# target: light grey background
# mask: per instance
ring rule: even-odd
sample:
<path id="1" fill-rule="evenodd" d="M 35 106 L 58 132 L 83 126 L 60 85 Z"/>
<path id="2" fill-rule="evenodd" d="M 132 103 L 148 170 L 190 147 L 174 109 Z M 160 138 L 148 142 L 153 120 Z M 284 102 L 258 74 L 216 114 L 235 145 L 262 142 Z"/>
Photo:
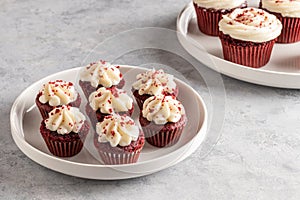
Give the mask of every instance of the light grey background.
<path id="1" fill-rule="evenodd" d="M 9 112 L 14 99 L 28 86 L 39 79 L 55 72 L 79 66 L 86 55 L 97 44 L 106 38 L 122 31 L 138 27 L 144 27 L 155 26 L 175 29 L 176 16 L 189 0 L 175 1 L 167 0 L 163 1 L 121 0 L 90 1 L 84 0 L 44 1 L 22 0 L 24 1 L 4 0 L 0 2 L 0 110 L 1 116 L 0 125 L 1 129 L 0 140 L 0 199 L 140 199 L 291 199 L 300 199 L 300 113 L 300 92 L 296 90 L 289 90 L 270 88 L 249 84 L 223 76 L 226 93 L 226 115 L 221 137 L 214 149 L 206 158 L 201 159 L 197 150 L 192 156 L 173 167 L 145 177 L 120 181 L 94 181 L 71 177 L 49 170 L 33 162 L 22 153 L 13 142 L 10 131 L 9 118 Z"/>

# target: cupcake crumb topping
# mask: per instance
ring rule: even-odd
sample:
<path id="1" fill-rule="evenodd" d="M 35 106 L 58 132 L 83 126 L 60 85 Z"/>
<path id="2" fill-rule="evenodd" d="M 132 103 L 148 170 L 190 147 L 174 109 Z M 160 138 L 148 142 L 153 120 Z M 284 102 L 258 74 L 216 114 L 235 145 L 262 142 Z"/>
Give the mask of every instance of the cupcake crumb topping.
<path id="1" fill-rule="evenodd" d="M 82 81 L 86 81 L 90 82 L 92 86 L 96 88 L 97 88 L 99 84 L 107 88 L 111 87 L 115 85 L 118 85 L 121 80 L 123 77 L 119 69 L 120 68 L 119 66 L 115 66 L 106 61 L 100 60 L 100 61 L 93 63 L 90 64 L 83 68 L 83 69 L 80 73 L 80 80 Z"/>
<path id="2" fill-rule="evenodd" d="M 128 116 L 124 115 L 125 116 L 115 115 L 110 115 L 105 117 L 103 121 L 96 124 L 96 131 L 98 135 L 98 142 L 103 143 L 109 142 L 112 147 L 115 147 L 119 145 L 122 146 L 128 146 L 132 141 L 136 141 L 139 135 L 139 129 L 136 125 L 133 119 Z"/>
<path id="3" fill-rule="evenodd" d="M 76 100 L 78 94 L 76 91 L 74 86 L 72 82 L 69 82 L 61 80 L 56 80 L 54 81 L 49 81 L 48 83 L 44 84 L 41 90 L 40 89 L 41 96 L 39 97 L 39 101 L 44 104 L 48 102 L 50 106 L 53 106 L 66 105 Z"/>
<path id="4" fill-rule="evenodd" d="M 142 113 L 143 117 L 147 119 L 148 121 L 152 121 L 156 124 L 165 124 L 169 122 L 178 122 L 182 116 L 182 115 L 186 114 L 183 106 L 180 101 L 179 101 L 173 96 L 153 96 L 151 97 L 150 97 L 144 102 L 143 107 Z"/>
<path id="5" fill-rule="evenodd" d="M 131 109 L 133 105 L 133 101 L 131 97 L 127 95 L 127 94 L 124 90 L 115 88 L 112 89 L 110 88 L 101 87 L 96 91 L 92 93 L 89 97 L 89 103 L 91 107 L 96 112 L 99 108 L 101 112 L 102 113 L 111 114 L 117 112 L 126 112 Z"/>
<path id="6" fill-rule="evenodd" d="M 133 85 L 133 89 L 138 90 L 139 95 L 147 94 L 152 95 L 171 94 L 175 92 L 176 86 L 173 75 L 168 74 L 166 73 L 162 70 L 157 70 L 153 69 L 137 75 L 137 80 Z"/>
<path id="7" fill-rule="evenodd" d="M 257 42 L 266 42 L 274 39 L 278 37 L 281 33 L 282 26 L 281 22 L 277 19 L 275 15 L 270 14 L 263 10 L 255 8 L 236 9 L 232 12 L 223 16 L 223 19 L 219 23 L 219 27 L 220 31 L 226 34 L 235 39 L 246 41 Z"/>
<path id="8" fill-rule="evenodd" d="M 261 1 L 262 5 L 262 8 L 267 9 L 267 10 L 272 12 L 279 13 L 284 17 L 300 18 L 300 0 L 263 0 Z"/>
<path id="9" fill-rule="evenodd" d="M 78 133 L 83 125 L 86 118 L 85 117 L 80 111 L 78 108 L 62 105 L 64 106 L 54 108 L 49 114 L 49 117 L 44 121 L 47 129 L 52 130 L 50 131 L 55 131 L 59 134 L 68 134 L 72 132 Z"/>

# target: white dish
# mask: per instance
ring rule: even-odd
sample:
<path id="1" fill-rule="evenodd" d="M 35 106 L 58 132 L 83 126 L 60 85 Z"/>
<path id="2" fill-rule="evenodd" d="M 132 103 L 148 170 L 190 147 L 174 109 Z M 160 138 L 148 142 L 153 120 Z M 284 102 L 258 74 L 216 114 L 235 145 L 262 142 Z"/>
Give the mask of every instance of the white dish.
<path id="1" fill-rule="evenodd" d="M 12 137 L 17 145 L 23 153 L 34 161 L 50 169 L 66 174 L 83 178 L 107 180 L 122 179 L 137 177 L 153 173 L 171 166 L 181 161 L 186 158 L 198 148 L 205 139 L 207 131 L 207 114 L 206 107 L 202 99 L 196 91 L 186 83 L 177 79 L 176 80 L 180 93 L 178 97 L 182 102 L 185 107 L 188 119 L 188 123 L 184 130 L 183 134 L 178 143 L 172 147 L 159 149 L 146 144 L 141 154 L 138 162 L 133 164 L 119 165 L 102 165 L 99 161 L 98 156 L 93 145 L 92 137 L 88 137 L 85 142 L 85 146 L 79 154 L 70 158 L 59 158 L 52 155 L 48 150 L 39 132 L 39 128 L 41 120 L 40 114 L 34 105 L 35 97 L 42 85 L 49 80 L 61 79 L 74 82 L 78 81 L 76 78 L 80 68 L 74 68 L 74 69 L 63 71 L 49 76 L 33 84 L 26 89 L 20 95 L 15 101 L 12 107 L 10 117 Z M 121 66 L 126 82 L 125 89 L 130 87 L 131 83 L 130 81 L 138 73 L 146 69 L 126 66 Z M 82 99 L 84 99 L 84 95 L 81 93 Z M 93 135 L 90 132 L 89 136 Z M 138 109 L 136 104 L 136 110 Z"/>
<path id="2" fill-rule="evenodd" d="M 177 19 L 177 24 L 178 38 L 182 46 L 193 56 L 208 67 L 221 73 L 237 79 L 261 85 L 286 88 L 300 89 L 300 42 L 292 44 L 275 44 L 271 58 L 268 64 L 261 68 L 257 69 L 252 68 L 230 62 L 223 59 L 221 44 L 218 37 L 207 36 L 199 31 L 196 20 L 196 14 L 194 10 L 193 4 L 192 2 L 186 6 L 179 15 Z M 258 0 L 251 2 L 251 6 L 258 5 Z M 215 65 L 210 65 L 212 61 Z M 206 59 L 209 55 L 210 59 Z"/>

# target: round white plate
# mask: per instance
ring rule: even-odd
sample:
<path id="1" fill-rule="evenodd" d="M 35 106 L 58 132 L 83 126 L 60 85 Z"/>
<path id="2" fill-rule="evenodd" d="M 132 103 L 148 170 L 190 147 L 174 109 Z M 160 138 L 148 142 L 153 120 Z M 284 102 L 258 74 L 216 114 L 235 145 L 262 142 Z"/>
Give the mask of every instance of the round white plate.
<path id="1" fill-rule="evenodd" d="M 100 159 L 93 144 L 91 131 L 85 142 L 84 147 L 78 155 L 70 158 L 61 158 L 53 156 L 48 150 L 39 132 L 39 128 L 41 120 L 40 114 L 34 104 L 36 95 L 44 83 L 50 80 L 61 79 L 74 82 L 78 81 L 76 77 L 80 68 L 74 68 L 74 69 L 63 71 L 49 76 L 33 84 L 26 89 L 20 95 L 15 101 L 12 107 L 10 117 L 12 136 L 15 142 L 22 152 L 34 161 L 50 169 L 66 174 L 83 178 L 107 180 L 122 179 L 137 177 L 153 173 L 171 166 L 185 159 L 197 149 L 205 139 L 207 131 L 207 114 L 206 107 L 202 99 L 195 90 L 183 81 L 176 79 L 177 84 L 180 92 L 178 97 L 185 107 L 188 119 L 188 123 L 178 143 L 172 147 L 164 148 L 156 148 L 146 144 L 143 149 L 138 162 L 133 164 L 119 165 L 105 165 L 101 164 Z M 126 66 L 121 66 L 121 70 L 124 75 L 126 82 L 125 88 L 129 89 L 132 82 L 129 78 L 134 76 L 146 69 Z M 81 93 L 83 101 L 85 96 Z M 82 108 L 86 105 L 82 102 Z M 139 108 L 135 105 L 136 110 Z M 133 118 L 137 120 L 137 116 Z"/>
<path id="2" fill-rule="evenodd" d="M 207 36 L 198 30 L 196 19 L 196 14 L 194 10 L 193 4 L 192 2 L 186 6 L 179 15 L 177 19 L 177 28 L 179 41 L 182 45 L 191 55 L 210 68 L 221 73 L 237 79 L 261 85 L 286 88 L 300 89 L 300 42 L 292 44 L 275 44 L 269 63 L 262 68 L 256 69 L 237 64 L 224 60 L 223 57 L 221 44 L 218 37 Z M 259 1 L 256 0 L 251 2 L 251 6 L 257 6 Z M 207 53 L 211 60 L 206 59 L 207 57 Z M 215 65 L 210 65 L 212 60 Z"/>

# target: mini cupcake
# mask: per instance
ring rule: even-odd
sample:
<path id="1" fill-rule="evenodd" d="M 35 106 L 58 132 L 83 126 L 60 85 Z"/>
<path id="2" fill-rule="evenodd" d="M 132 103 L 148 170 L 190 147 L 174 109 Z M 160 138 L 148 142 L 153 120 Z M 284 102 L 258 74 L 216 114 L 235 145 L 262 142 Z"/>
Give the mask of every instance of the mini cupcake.
<path id="1" fill-rule="evenodd" d="M 125 83 L 124 79 L 122 79 L 123 75 L 121 73 L 119 69 L 119 66 L 115 66 L 111 64 L 108 62 L 100 60 L 100 61 L 91 64 L 83 68 L 80 73 L 80 79 L 79 84 L 81 87 L 87 99 L 88 97 L 89 99 L 89 95 L 96 90 L 101 87 L 109 88 L 114 87 L 122 88 L 123 87 Z"/>
<path id="2" fill-rule="evenodd" d="M 109 115 L 111 116 L 106 116 L 102 122 L 98 122 L 96 126 L 96 130 L 97 136 L 94 141 L 95 146 L 98 150 L 100 156 L 104 163 L 110 165 L 135 163 L 138 159 L 145 142 L 144 135 L 143 133 L 129 116 L 123 115 L 125 116 L 115 115 Z"/>
<path id="3" fill-rule="evenodd" d="M 281 43 L 292 43 L 300 41 L 300 0 L 261 0 L 260 5 L 261 8 L 275 15 L 281 22 L 283 26 L 282 32 L 280 36 L 278 37 L 276 42 Z"/>
<path id="4" fill-rule="evenodd" d="M 263 10 L 255 8 L 247 8 L 243 9 L 235 9 L 233 12 L 226 15 L 223 15 L 223 19 L 219 23 L 220 34 L 219 36 L 222 44 L 224 59 L 235 63 L 254 68 L 258 68 L 263 66 L 268 63 L 275 42 L 277 38 L 281 33 L 282 25 L 280 21 L 273 15 Z"/>
<path id="5" fill-rule="evenodd" d="M 140 123 L 143 129 L 147 142 L 154 146 L 159 147 L 171 146 L 177 143 L 186 125 L 187 121 L 184 108 L 182 104 L 173 96 L 152 96 L 145 101 L 143 105 L 143 109 L 140 115 Z"/>
<path id="6" fill-rule="evenodd" d="M 219 34 L 218 22 L 222 19 L 222 15 L 229 13 L 235 9 L 236 8 L 246 8 L 247 6 L 247 1 L 243 0 L 221 0 L 223 1 L 215 0 L 193 0 L 195 11 L 196 11 L 197 19 L 199 30 L 205 34 L 213 36 L 218 36 Z"/>
<path id="7" fill-rule="evenodd" d="M 55 81 L 51 81 L 43 85 L 42 89 L 41 89 L 36 97 L 35 101 L 38 108 L 41 114 L 43 119 L 45 119 L 48 117 L 48 113 L 56 107 L 58 106 L 67 105 L 75 107 L 79 107 L 81 102 L 81 99 L 79 94 L 75 89 L 73 83 L 64 81 L 62 80 L 57 80 Z"/>
<path id="8" fill-rule="evenodd" d="M 84 115 L 80 112 L 78 108 L 67 106 L 62 106 L 53 109 L 49 114 L 49 118 L 42 121 L 40 128 L 40 132 L 50 152 L 54 155 L 60 157 L 70 157 L 75 155 L 79 153 L 83 146 L 86 136 L 89 131 L 89 126 L 86 120 Z"/>
<path id="9" fill-rule="evenodd" d="M 162 70 L 157 70 L 153 69 L 137 75 L 137 80 L 132 86 L 132 91 L 135 98 L 140 109 L 142 109 L 143 105 L 143 102 L 148 98 L 152 96 L 161 95 L 172 95 L 176 97 L 178 94 L 178 89 L 175 82 L 174 81 L 174 76 L 166 73 Z"/>
<path id="10" fill-rule="evenodd" d="M 132 115 L 134 109 L 133 102 L 132 98 L 128 96 L 126 92 L 124 90 L 115 88 L 109 88 L 101 87 L 96 91 L 92 93 L 89 97 L 89 104 L 87 104 L 86 109 L 86 114 L 89 116 L 93 126 L 94 127 L 97 122 L 101 122 L 105 116 L 117 113 L 121 115 L 126 114 L 130 116 Z"/>

